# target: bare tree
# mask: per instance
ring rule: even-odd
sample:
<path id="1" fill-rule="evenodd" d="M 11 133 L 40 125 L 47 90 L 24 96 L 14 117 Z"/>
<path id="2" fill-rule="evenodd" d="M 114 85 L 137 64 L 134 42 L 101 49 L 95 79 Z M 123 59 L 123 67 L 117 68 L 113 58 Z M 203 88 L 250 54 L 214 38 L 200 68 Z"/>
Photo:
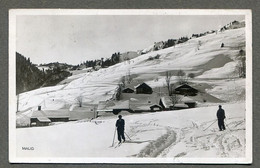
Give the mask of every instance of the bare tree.
<path id="1" fill-rule="evenodd" d="M 115 96 L 115 100 L 120 100 L 122 89 L 122 84 L 118 84 L 118 86 L 116 90 Z"/>
<path id="2" fill-rule="evenodd" d="M 182 70 L 179 70 L 177 73 L 178 78 L 178 82 L 181 84 L 183 84 L 187 83 L 186 73 Z"/>
<path id="3" fill-rule="evenodd" d="M 81 95 L 76 98 L 77 104 L 80 106 L 78 107 L 82 107 L 83 100 L 83 96 Z"/>
<path id="4" fill-rule="evenodd" d="M 131 83 L 133 79 L 132 80 L 130 69 L 129 69 L 126 76 L 126 80 L 129 85 Z"/>
<path id="5" fill-rule="evenodd" d="M 171 81 L 172 76 L 171 72 L 167 71 L 166 74 L 165 78 L 167 90 L 168 90 L 168 95 L 170 96 L 172 94 Z"/>
<path id="6" fill-rule="evenodd" d="M 121 81 L 122 87 L 125 87 L 126 83 L 126 78 L 127 77 L 123 76 L 120 81 Z"/>
<path id="7" fill-rule="evenodd" d="M 195 74 L 194 73 L 190 73 L 189 72 L 188 77 L 193 79 L 195 76 Z"/>
<path id="8" fill-rule="evenodd" d="M 180 100 L 181 99 L 179 95 L 175 94 L 172 94 L 170 97 L 171 102 L 173 106 L 176 104 L 178 104 Z"/>

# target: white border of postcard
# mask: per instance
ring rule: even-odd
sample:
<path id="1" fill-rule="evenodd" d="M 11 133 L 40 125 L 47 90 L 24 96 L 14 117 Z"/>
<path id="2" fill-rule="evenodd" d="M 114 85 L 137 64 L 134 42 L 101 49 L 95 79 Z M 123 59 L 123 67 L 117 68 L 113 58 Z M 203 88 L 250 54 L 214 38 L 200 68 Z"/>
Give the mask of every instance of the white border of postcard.
<path id="1" fill-rule="evenodd" d="M 140 10 L 124 9 L 118 10 L 100 9 L 11 9 L 9 12 L 9 161 L 13 163 L 201 163 L 206 164 L 210 163 L 215 164 L 247 164 L 252 163 L 252 15 L 251 10 L 245 9 L 241 10 L 223 9 L 204 10 L 196 9 L 168 9 L 170 10 L 154 9 L 150 10 L 144 9 Z M 20 15 L 244 15 L 246 24 L 246 51 L 247 55 L 246 60 L 247 67 L 246 78 L 246 156 L 243 158 L 57 158 L 53 157 L 49 158 L 22 158 L 16 157 L 16 116 L 15 112 L 16 102 L 16 71 L 15 67 L 16 37 L 16 17 Z"/>

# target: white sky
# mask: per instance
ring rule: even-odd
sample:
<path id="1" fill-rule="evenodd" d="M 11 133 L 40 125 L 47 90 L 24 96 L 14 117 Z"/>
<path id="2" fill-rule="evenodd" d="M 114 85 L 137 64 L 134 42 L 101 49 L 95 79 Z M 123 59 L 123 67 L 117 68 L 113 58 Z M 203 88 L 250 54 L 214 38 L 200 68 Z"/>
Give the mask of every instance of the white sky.
<path id="1" fill-rule="evenodd" d="M 40 64 L 40 63 L 59 62 L 66 63 L 75 65 L 87 60 L 99 59 L 102 57 L 107 58 L 116 52 L 136 51 L 147 47 L 158 41 L 165 41 L 171 38 L 178 38 L 182 36 L 189 36 L 194 33 L 202 33 L 209 30 L 215 30 L 235 20 L 241 21 L 245 19 L 244 16 L 231 15 L 227 16 L 222 15 L 220 16 L 168 16 L 153 16 L 149 15 L 143 16 L 122 16 L 118 15 L 114 16 L 74 16 L 66 16 L 36 15 L 32 16 L 17 16 L 16 34 L 17 38 L 16 44 L 17 49 L 16 51 L 28 58 L 28 56 L 33 63 Z"/>

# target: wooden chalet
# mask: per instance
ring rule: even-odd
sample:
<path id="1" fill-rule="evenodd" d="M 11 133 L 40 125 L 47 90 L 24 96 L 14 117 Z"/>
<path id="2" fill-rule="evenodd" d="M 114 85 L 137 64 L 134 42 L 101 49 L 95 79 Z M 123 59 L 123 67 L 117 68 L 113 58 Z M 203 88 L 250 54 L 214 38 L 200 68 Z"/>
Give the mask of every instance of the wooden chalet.
<path id="1" fill-rule="evenodd" d="M 176 104 L 173 106 L 173 110 L 175 110 L 188 109 L 189 107 L 189 106 L 185 104 Z"/>
<path id="2" fill-rule="evenodd" d="M 187 84 L 184 84 L 180 86 L 175 89 L 175 93 L 178 94 L 192 96 L 196 96 L 198 92 L 198 90 L 192 87 Z"/>
<path id="3" fill-rule="evenodd" d="M 155 104 L 151 106 L 150 105 L 150 110 L 154 112 L 155 111 L 162 111 L 162 107 L 159 105 Z"/>
<path id="4" fill-rule="evenodd" d="M 159 105 L 164 109 L 162 110 L 168 110 L 172 109 L 172 102 L 169 96 L 165 96 L 161 97 L 159 101 Z"/>
<path id="5" fill-rule="evenodd" d="M 37 108 L 41 110 L 34 111 L 31 117 L 30 118 L 30 126 L 47 126 L 52 122 L 65 122 L 69 121 L 70 115 L 68 110 L 52 110 L 44 111 L 39 108 Z"/>
<path id="6" fill-rule="evenodd" d="M 143 83 L 136 86 L 136 94 L 152 94 L 153 92 L 152 88 L 148 85 L 145 83 Z"/>
<path id="7" fill-rule="evenodd" d="M 123 93 L 134 93 L 134 89 L 128 87 L 128 88 L 123 89 L 122 92 Z"/>
<path id="8" fill-rule="evenodd" d="M 122 111 L 131 111 L 129 103 L 129 100 L 125 100 L 127 101 L 100 101 L 97 108 L 97 112 L 111 112 L 115 114 L 117 114 Z"/>

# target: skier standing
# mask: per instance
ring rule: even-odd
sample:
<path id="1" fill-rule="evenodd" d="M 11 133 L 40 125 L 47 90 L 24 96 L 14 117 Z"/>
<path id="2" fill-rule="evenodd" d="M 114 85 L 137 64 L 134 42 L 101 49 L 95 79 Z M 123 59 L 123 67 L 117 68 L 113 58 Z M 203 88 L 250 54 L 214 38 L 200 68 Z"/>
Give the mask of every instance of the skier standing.
<path id="1" fill-rule="evenodd" d="M 226 118 L 225 115 L 225 111 L 223 110 L 221 105 L 219 105 L 219 108 L 217 112 L 218 123 L 219 129 L 220 131 L 225 130 L 224 119 Z"/>
<path id="2" fill-rule="evenodd" d="M 121 137 L 123 140 L 123 142 L 125 142 L 124 129 L 125 123 L 124 118 L 123 120 L 121 115 L 119 115 L 118 118 L 119 118 L 116 122 L 117 132 L 118 136 L 118 140 L 120 144 L 121 142 Z"/>

